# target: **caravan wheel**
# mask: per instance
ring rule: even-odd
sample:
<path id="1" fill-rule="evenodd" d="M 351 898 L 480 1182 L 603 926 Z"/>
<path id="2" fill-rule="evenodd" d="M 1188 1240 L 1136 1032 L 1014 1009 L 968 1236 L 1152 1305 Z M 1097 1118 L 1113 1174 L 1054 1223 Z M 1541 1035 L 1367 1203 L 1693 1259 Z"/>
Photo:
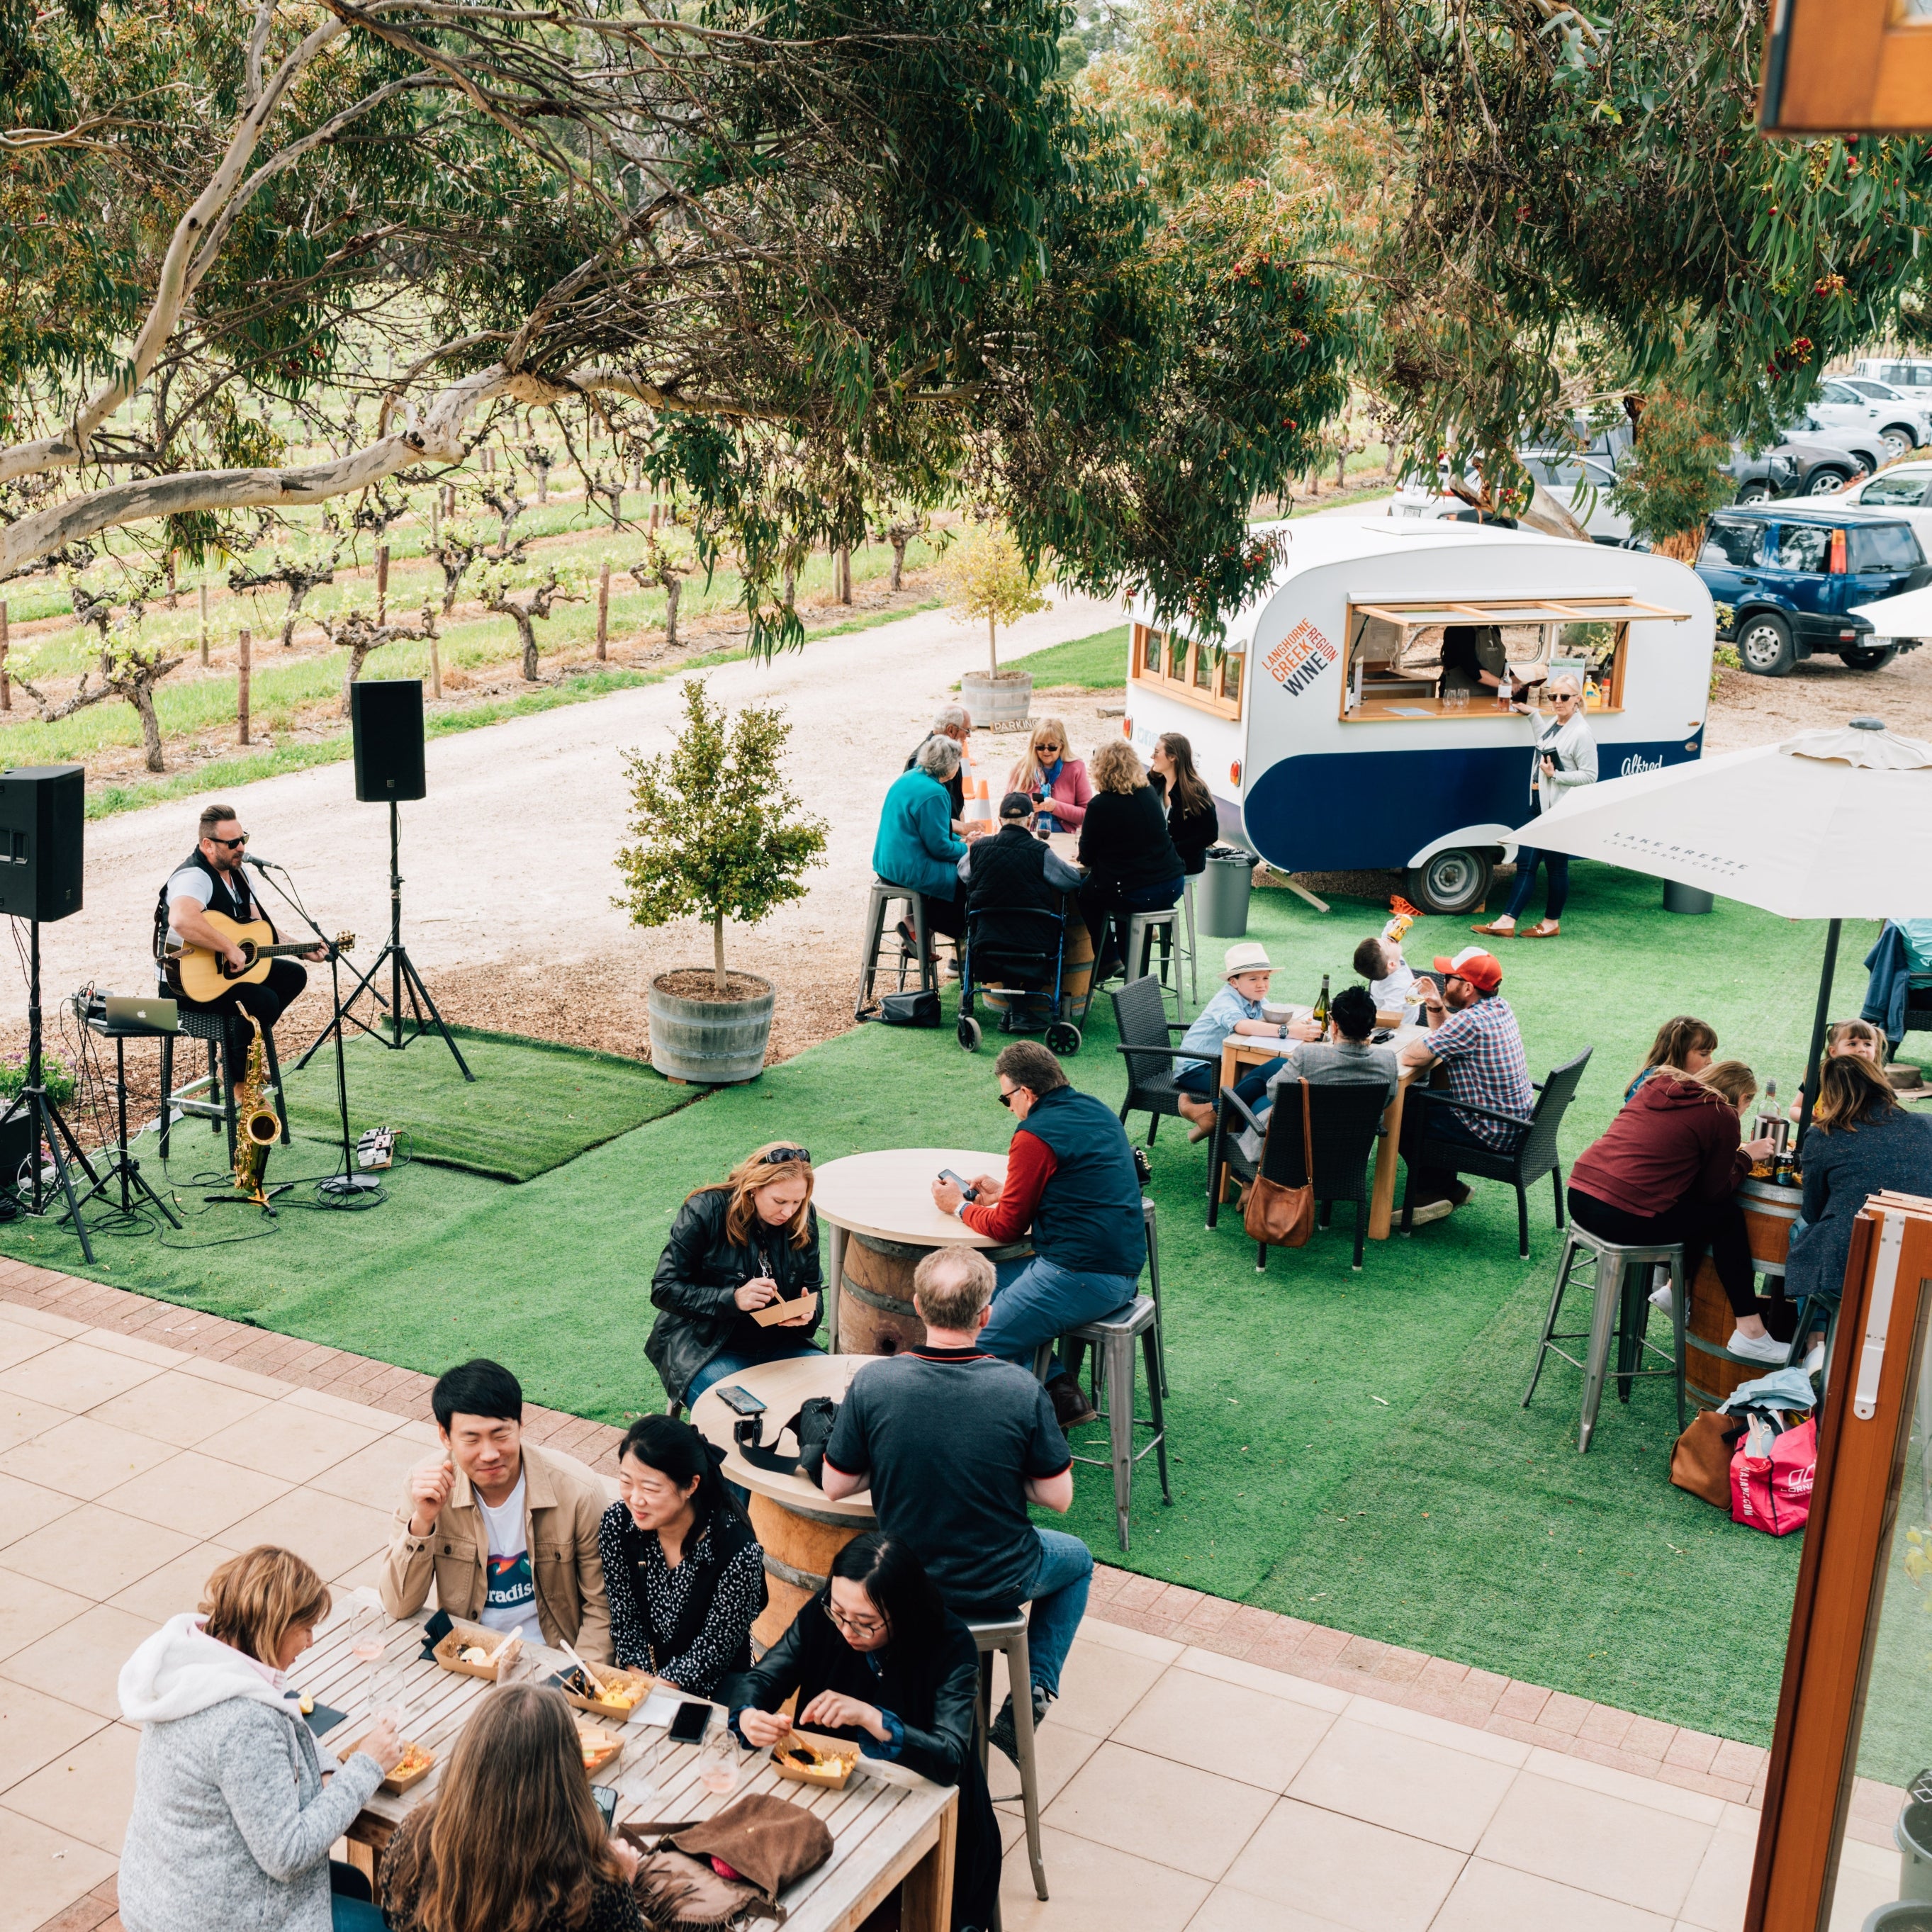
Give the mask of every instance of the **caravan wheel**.
<path id="1" fill-rule="evenodd" d="M 1467 848 L 1451 848 L 1434 853 L 1420 866 L 1407 869 L 1406 896 L 1423 910 L 1438 914 L 1460 914 L 1480 907 L 1487 894 L 1494 872 L 1492 862 L 1485 854 Z"/>

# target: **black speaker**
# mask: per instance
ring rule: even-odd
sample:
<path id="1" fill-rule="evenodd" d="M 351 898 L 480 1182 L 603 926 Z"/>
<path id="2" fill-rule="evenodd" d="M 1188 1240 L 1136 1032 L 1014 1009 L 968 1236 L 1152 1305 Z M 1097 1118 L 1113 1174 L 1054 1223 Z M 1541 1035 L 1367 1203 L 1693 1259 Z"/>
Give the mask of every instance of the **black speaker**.
<path id="1" fill-rule="evenodd" d="M 79 765 L 13 768 L 0 773 L 0 914 L 49 922 L 64 919 L 82 909 L 84 771 Z"/>
<path id="2" fill-rule="evenodd" d="M 422 687 L 420 680 L 357 681 L 350 686 L 356 799 L 366 802 L 419 800 L 426 796 Z"/>

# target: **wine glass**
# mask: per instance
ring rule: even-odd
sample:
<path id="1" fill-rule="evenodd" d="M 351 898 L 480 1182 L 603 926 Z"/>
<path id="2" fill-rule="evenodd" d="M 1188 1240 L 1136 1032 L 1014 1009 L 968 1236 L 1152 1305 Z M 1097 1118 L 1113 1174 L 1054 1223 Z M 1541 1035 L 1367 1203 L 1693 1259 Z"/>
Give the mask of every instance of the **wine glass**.
<path id="1" fill-rule="evenodd" d="M 701 1788 L 712 1796 L 724 1796 L 736 1789 L 741 1772 L 741 1745 L 736 1733 L 728 1722 L 715 1722 L 699 1752 L 698 1780 Z"/>
<path id="2" fill-rule="evenodd" d="M 384 1613 L 368 1606 L 358 1606 L 353 1613 L 351 1623 L 350 1654 L 363 1666 L 366 1690 L 372 1706 L 374 1701 L 374 1679 L 385 1652 Z"/>
<path id="3" fill-rule="evenodd" d="M 655 1805 L 663 1795 L 658 1775 L 665 1737 L 664 1730 L 656 1726 L 632 1726 L 631 1735 L 613 1771 L 612 1782 L 620 1785 L 628 1798 L 646 1806 Z"/>

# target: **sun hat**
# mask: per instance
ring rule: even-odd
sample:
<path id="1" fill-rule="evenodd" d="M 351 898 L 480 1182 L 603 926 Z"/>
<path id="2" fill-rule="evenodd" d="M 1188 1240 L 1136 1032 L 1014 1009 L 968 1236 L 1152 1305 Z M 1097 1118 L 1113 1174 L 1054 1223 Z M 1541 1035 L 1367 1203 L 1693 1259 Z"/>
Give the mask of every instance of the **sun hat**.
<path id="1" fill-rule="evenodd" d="M 1453 974 L 1463 978 L 1481 992 L 1492 994 L 1500 988 L 1503 974 L 1499 962 L 1492 954 L 1480 947 L 1468 947 L 1451 958 L 1438 956 L 1432 961 L 1436 971 Z"/>
<path id="2" fill-rule="evenodd" d="M 1257 942 L 1245 941 L 1228 947 L 1224 953 L 1223 980 L 1254 971 L 1272 972 L 1274 969 L 1264 946 Z"/>

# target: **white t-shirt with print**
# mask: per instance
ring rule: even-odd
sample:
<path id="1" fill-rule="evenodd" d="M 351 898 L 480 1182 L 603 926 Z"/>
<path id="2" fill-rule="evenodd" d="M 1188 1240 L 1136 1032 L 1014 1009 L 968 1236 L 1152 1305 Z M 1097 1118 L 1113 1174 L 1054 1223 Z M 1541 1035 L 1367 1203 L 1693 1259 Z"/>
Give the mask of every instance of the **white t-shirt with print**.
<path id="1" fill-rule="evenodd" d="M 1400 954 L 1396 954 L 1395 966 L 1388 975 L 1370 983 L 1370 992 L 1378 1013 L 1402 1008 L 1404 1023 L 1414 1024 L 1420 1019 L 1420 1004 L 1409 997 L 1417 977 Z"/>
<path id="2" fill-rule="evenodd" d="M 515 1488 L 502 1506 L 491 1508 L 477 1492 L 476 1500 L 485 1522 L 488 1540 L 485 1604 L 479 1621 L 490 1630 L 510 1632 L 526 1628 L 535 1636 L 537 1624 L 532 1570 L 526 1546 L 526 1478 L 520 1473 Z"/>

